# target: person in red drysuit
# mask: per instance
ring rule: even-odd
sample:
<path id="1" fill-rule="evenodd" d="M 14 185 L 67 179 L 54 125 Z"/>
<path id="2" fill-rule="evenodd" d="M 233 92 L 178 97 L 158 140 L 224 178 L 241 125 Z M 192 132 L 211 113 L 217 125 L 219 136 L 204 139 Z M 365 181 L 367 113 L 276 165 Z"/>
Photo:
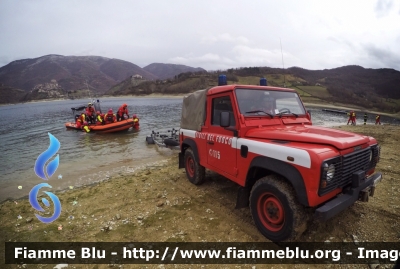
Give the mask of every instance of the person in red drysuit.
<path id="1" fill-rule="evenodd" d="M 81 115 L 77 116 L 75 117 L 77 117 L 76 120 L 76 127 L 80 129 L 82 129 L 83 123 L 86 122 L 86 117 L 85 113 L 81 113 Z"/>
<path id="2" fill-rule="evenodd" d="M 380 119 L 380 115 L 379 114 L 376 116 L 376 120 L 375 125 L 379 125 L 377 124 L 381 125 Z"/>
<path id="3" fill-rule="evenodd" d="M 107 114 L 105 114 L 104 118 L 105 124 L 113 123 L 117 121 L 115 114 L 114 114 L 112 109 L 110 108 Z"/>
<path id="4" fill-rule="evenodd" d="M 92 104 L 93 103 L 88 103 L 88 107 L 86 109 L 86 114 L 88 117 L 88 121 L 91 123 L 95 123 L 95 116 L 96 112 Z"/>
<path id="5" fill-rule="evenodd" d="M 101 111 L 97 111 L 96 114 L 96 125 L 104 125 L 104 115 L 99 112 Z"/>
<path id="6" fill-rule="evenodd" d="M 124 103 L 118 110 L 117 115 L 117 121 L 119 121 L 125 119 L 124 116 L 125 115 L 126 115 L 128 119 L 129 117 L 129 113 L 127 108 L 127 104 Z"/>

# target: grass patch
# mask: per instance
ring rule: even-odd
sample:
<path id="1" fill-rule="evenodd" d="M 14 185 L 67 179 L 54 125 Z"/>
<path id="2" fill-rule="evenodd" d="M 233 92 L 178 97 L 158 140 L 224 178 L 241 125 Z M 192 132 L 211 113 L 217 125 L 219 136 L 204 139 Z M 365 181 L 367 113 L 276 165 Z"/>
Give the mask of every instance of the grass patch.
<path id="1" fill-rule="evenodd" d="M 300 96 L 303 97 L 309 97 L 312 95 L 308 93 L 297 87 L 295 89 Z"/>
<path id="2" fill-rule="evenodd" d="M 330 93 L 328 92 L 326 87 L 318 86 L 297 86 L 297 88 L 298 88 L 304 92 L 305 92 L 313 96 L 320 98 L 327 98 L 332 97 Z"/>
<path id="3" fill-rule="evenodd" d="M 261 77 L 265 77 L 269 86 L 276 86 L 283 87 L 285 84 L 287 88 L 304 82 L 304 80 L 300 78 L 296 77 L 292 75 L 276 74 L 266 74 L 268 75 L 258 76 L 238 76 L 238 82 L 235 84 L 252 85 L 259 85 L 260 83 L 260 79 Z"/>
<path id="4" fill-rule="evenodd" d="M 242 77 L 238 76 L 238 82 L 235 84 L 250 85 L 259 85 L 260 81 L 260 77 L 254 76 L 250 76 Z"/>

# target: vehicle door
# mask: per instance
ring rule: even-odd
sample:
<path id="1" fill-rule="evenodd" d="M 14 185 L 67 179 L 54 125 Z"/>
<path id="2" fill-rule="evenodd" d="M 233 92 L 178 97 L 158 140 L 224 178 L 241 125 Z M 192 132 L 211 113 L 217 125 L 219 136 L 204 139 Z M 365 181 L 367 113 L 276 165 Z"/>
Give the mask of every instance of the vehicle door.
<path id="1" fill-rule="evenodd" d="M 230 175 L 236 176 L 237 172 L 237 160 L 236 139 L 232 130 L 237 130 L 237 121 L 236 112 L 233 108 L 232 103 L 232 96 L 226 93 L 214 96 L 211 102 L 211 115 L 209 128 L 206 140 L 207 140 L 207 148 L 208 164 L 214 167 L 216 171 L 223 175 L 226 173 Z M 220 127 L 221 112 L 229 112 L 230 116 L 230 127 Z"/>

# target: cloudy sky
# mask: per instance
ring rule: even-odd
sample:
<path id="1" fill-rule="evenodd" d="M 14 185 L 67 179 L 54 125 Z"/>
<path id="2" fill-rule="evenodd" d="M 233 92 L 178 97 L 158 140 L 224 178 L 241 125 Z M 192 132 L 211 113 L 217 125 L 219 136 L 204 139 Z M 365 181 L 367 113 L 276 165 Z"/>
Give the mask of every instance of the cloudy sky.
<path id="1" fill-rule="evenodd" d="M 50 54 L 57 54 L 67 56 L 79 56 L 94 55 L 125 60 L 142 67 L 155 62 L 181 64 L 213 70 L 250 66 L 289 67 L 296 66 L 314 70 L 334 68 L 346 65 L 358 65 L 368 68 L 392 68 L 400 71 L 400 1 L 396 0 L 250 0 L 143 0 L 0 0 L 0 67 L 19 59 L 34 58 Z"/>

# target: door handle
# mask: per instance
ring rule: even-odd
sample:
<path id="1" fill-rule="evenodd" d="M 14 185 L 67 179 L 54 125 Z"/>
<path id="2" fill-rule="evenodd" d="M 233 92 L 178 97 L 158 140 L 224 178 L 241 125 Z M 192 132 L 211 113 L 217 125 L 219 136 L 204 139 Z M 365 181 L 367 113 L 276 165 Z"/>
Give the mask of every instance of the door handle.
<path id="1" fill-rule="evenodd" d="M 207 141 L 208 144 L 213 145 L 214 143 L 214 141 Z"/>

